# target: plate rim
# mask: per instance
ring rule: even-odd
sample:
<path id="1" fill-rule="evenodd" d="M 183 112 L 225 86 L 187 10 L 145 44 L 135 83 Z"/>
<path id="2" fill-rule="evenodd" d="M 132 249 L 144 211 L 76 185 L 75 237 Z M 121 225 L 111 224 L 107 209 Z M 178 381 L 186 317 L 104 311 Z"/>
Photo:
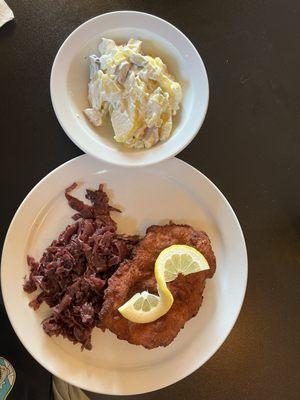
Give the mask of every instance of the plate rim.
<path id="1" fill-rule="evenodd" d="M 124 392 L 102 391 L 101 394 L 112 395 L 130 395 L 147 393 L 165 388 L 180 381 L 190 375 L 201 367 L 218 351 L 230 334 L 238 318 L 243 305 L 246 292 L 248 277 L 248 260 L 246 244 L 241 226 L 235 213 L 227 199 L 214 183 L 201 172 L 194 167 L 182 160 L 174 157 L 164 162 L 175 162 L 192 169 L 194 173 L 200 174 L 201 176 L 212 189 L 217 192 L 228 208 L 238 230 L 241 241 L 240 243 L 244 262 L 244 272 L 242 292 L 243 294 L 240 299 L 240 303 L 233 318 L 229 328 L 223 340 L 200 361 L 197 360 L 194 366 L 189 369 L 174 380 L 170 379 L 165 379 L 164 383 L 159 382 L 153 389 L 148 389 L 144 391 L 136 391 L 131 389 Z M 6 250 L 11 232 L 23 208 L 33 192 L 51 176 L 60 170 L 67 166 L 77 162 L 83 159 L 89 159 L 113 168 L 119 168 L 118 166 L 107 163 L 101 160 L 97 160 L 86 154 L 84 154 L 71 159 L 60 165 L 51 171 L 34 186 L 28 193 L 17 209 L 12 219 L 6 234 L 1 257 L 1 290 L 3 298 L 4 306 L 10 322 L 17 336 L 22 344 L 32 357 L 45 369 L 52 374 L 63 380 L 67 380 L 64 377 L 57 375 L 55 370 L 47 365 L 44 361 L 40 359 L 39 355 L 34 354 L 28 346 L 24 342 L 22 335 L 18 335 L 18 327 L 16 330 L 13 316 L 9 311 L 8 300 L 4 286 L 4 271 L 3 264 L 6 257 Z M 92 392 L 91 388 L 85 386 L 80 383 L 80 388 L 87 391 Z M 77 386 L 76 382 L 68 378 L 68 382 L 73 385 Z M 96 391 L 95 393 L 100 393 Z"/>

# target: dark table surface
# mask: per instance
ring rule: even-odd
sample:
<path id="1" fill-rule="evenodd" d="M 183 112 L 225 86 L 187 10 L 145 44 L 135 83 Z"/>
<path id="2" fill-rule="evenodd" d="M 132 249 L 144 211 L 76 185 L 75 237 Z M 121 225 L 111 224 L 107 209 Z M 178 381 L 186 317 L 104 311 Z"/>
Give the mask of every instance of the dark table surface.
<path id="1" fill-rule="evenodd" d="M 300 162 L 300 2 L 296 0 L 276 0 L 130 1 L 111 1 L 89 0 L 75 1 L 7 0 L 15 14 L 15 20 L 0 29 L 0 127 L 2 147 L 1 158 L 1 245 L 14 212 L 28 191 L 43 177 L 54 168 L 82 152 L 67 138 L 54 115 L 49 94 L 49 79 L 52 62 L 59 47 L 68 34 L 81 23 L 92 17 L 112 10 L 129 9 L 145 11 L 163 17 L 181 29 L 196 45 L 206 65 L 210 83 L 210 106 L 199 136 L 178 156 L 208 176 L 223 192 L 236 212 L 245 234 L 249 258 L 249 280 L 245 301 L 239 318 L 232 332 L 221 348 L 203 367 L 181 382 L 158 392 L 136 397 L 140 399 L 269 399 L 290 400 L 299 398 L 299 324 L 300 208 L 299 184 Z M 0 355 L 9 357 L 18 371 L 17 386 L 10 399 L 47 400 L 49 392 L 50 377 L 26 352 L 14 334 L 1 309 L 0 334 Z"/>

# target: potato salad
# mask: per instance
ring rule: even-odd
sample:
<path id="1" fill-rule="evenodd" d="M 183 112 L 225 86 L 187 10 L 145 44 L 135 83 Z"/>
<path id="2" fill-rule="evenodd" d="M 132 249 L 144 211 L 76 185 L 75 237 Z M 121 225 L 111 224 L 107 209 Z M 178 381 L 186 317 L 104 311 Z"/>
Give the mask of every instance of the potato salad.
<path id="1" fill-rule="evenodd" d="M 182 98 L 182 90 L 180 85 L 168 71 L 167 67 L 159 57 L 153 57 L 142 53 L 142 41 L 131 38 L 126 45 L 117 45 L 113 40 L 103 38 L 98 47 L 99 55 L 90 55 L 89 59 L 90 65 L 90 80 L 88 86 L 88 99 L 91 106 L 83 111 L 89 121 L 95 126 L 101 126 L 105 117 L 109 115 L 114 132 L 114 139 L 128 147 L 137 149 L 150 148 L 160 141 L 164 141 L 170 137 L 172 130 L 172 119 L 179 109 Z"/>

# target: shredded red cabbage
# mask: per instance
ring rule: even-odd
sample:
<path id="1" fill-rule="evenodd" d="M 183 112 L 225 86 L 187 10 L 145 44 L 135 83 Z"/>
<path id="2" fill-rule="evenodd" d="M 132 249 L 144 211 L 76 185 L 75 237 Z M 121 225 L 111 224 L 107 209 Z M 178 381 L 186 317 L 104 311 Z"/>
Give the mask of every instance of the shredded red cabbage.
<path id="1" fill-rule="evenodd" d="M 44 331 L 50 336 L 55 335 L 61 335 L 74 343 L 80 343 L 83 349 L 91 350 L 91 333 L 93 328 L 101 326 L 99 315 L 103 302 L 104 290 L 107 284 L 107 280 L 124 260 L 130 258 L 133 249 L 139 240 L 138 236 L 129 236 L 117 234 L 117 226 L 110 216 L 111 211 L 121 211 L 109 205 L 108 195 L 103 190 L 103 185 L 99 185 L 99 190 L 86 190 L 86 197 L 91 203 L 90 206 L 69 194 L 78 185 L 74 183 L 65 190 L 65 195 L 70 207 L 78 212 L 72 218 L 76 221 L 67 227 L 59 236 L 45 251 L 39 262 L 29 255 L 27 261 L 30 268 L 30 274 L 23 287 L 28 294 L 38 290 L 42 291 L 29 304 L 34 310 L 38 309 L 43 301 L 52 309 L 52 315 L 42 322 Z"/>

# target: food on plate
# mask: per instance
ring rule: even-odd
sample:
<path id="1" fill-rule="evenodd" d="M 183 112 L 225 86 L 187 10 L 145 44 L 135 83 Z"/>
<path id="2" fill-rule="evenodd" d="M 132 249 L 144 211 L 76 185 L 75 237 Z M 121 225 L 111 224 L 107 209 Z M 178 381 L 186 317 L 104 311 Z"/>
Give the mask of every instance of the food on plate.
<path id="1" fill-rule="evenodd" d="M 28 304 L 36 311 L 44 301 L 50 308 L 51 313 L 42 323 L 44 331 L 50 336 L 61 335 L 75 344 L 80 343 L 82 349 L 92 349 L 91 336 L 93 328 L 109 329 L 121 339 L 149 349 L 170 344 L 189 319 L 196 315 L 202 302 L 206 278 L 212 278 L 216 268 L 216 262 L 209 238 L 205 232 L 198 232 L 188 225 L 177 225 L 170 221 L 169 225 L 148 227 L 144 238 L 117 233 L 117 225 L 109 213 L 121 211 L 109 205 L 109 200 L 100 183 L 98 190 L 86 190 L 86 197 L 92 204 L 86 204 L 70 194 L 77 186 L 76 182 L 65 190 L 65 196 L 70 207 L 75 210 L 74 221 L 45 250 L 39 262 L 29 255 L 27 260 L 30 267 L 30 273 L 23 286 L 26 293 L 41 292 Z"/>
<path id="2" fill-rule="evenodd" d="M 110 211 L 119 211 L 109 205 L 108 197 L 100 184 L 98 191 L 86 190 L 86 198 L 91 201 L 91 205 L 85 204 L 69 194 L 77 186 L 74 184 L 66 189 L 65 195 L 70 206 L 78 212 L 74 215 L 75 222 L 67 227 L 50 245 L 44 252 L 39 262 L 35 261 L 33 257 L 28 256 L 28 263 L 31 269 L 30 274 L 24 285 L 24 289 L 28 294 L 40 289 L 41 293 L 29 303 L 36 311 L 44 301 L 51 309 L 51 315 L 43 321 L 44 331 L 49 335 L 62 335 L 74 343 L 80 343 L 82 348 L 91 349 L 91 333 L 93 328 L 100 325 L 100 312 L 103 301 L 104 290 L 107 284 L 107 279 L 111 276 L 122 261 L 131 257 L 132 249 L 138 240 L 138 236 L 129 236 L 117 234 L 117 226 L 110 216 Z"/>
<path id="3" fill-rule="evenodd" d="M 206 279 L 213 277 L 216 267 L 216 260 L 207 233 L 195 231 L 191 226 L 171 224 L 163 226 L 152 226 L 148 228 L 145 236 L 136 246 L 133 251 L 133 258 L 123 263 L 108 281 L 108 286 L 105 292 L 103 305 L 101 311 L 101 323 L 103 329 L 108 329 L 117 335 L 119 339 L 126 340 L 130 343 L 143 346 L 149 349 L 161 346 L 166 346 L 171 343 L 188 320 L 196 315 L 201 305 Z M 207 261 L 209 269 L 187 275 L 180 274 L 176 279 L 169 282 L 168 287 L 174 299 L 174 303 L 167 313 L 157 320 L 146 324 L 134 323 L 123 317 L 117 310 L 135 294 L 146 291 L 152 294 L 157 294 L 157 285 L 154 273 L 154 265 L 159 255 L 164 249 L 177 244 L 182 244 L 193 247 L 201 253 Z"/>
<path id="4" fill-rule="evenodd" d="M 122 316 L 135 323 L 148 323 L 156 320 L 168 312 L 172 305 L 174 300 L 173 296 L 166 283 L 175 280 L 180 273 L 184 276 L 209 269 L 208 263 L 202 254 L 193 247 L 182 245 L 173 245 L 163 250 L 158 256 L 155 262 L 154 275 L 156 279 L 158 296 L 152 294 L 146 291 L 141 293 L 137 293 L 129 300 L 118 309 Z"/>
<path id="5" fill-rule="evenodd" d="M 126 45 L 117 45 L 113 40 L 103 38 L 98 47 L 100 56 L 90 55 L 90 81 L 88 87 L 88 99 L 91 106 L 84 110 L 85 115 L 94 126 L 101 126 L 104 116 L 109 114 L 114 132 L 114 140 L 131 148 L 149 148 L 160 141 L 164 141 L 170 137 L 172 129 L 172 117 L 176 115 L 182 100 L 182 89 L 169 72 L 167 67 L 159 57 L 153 57 L 142 53 L 142 41 L 131 38 Z"/>

